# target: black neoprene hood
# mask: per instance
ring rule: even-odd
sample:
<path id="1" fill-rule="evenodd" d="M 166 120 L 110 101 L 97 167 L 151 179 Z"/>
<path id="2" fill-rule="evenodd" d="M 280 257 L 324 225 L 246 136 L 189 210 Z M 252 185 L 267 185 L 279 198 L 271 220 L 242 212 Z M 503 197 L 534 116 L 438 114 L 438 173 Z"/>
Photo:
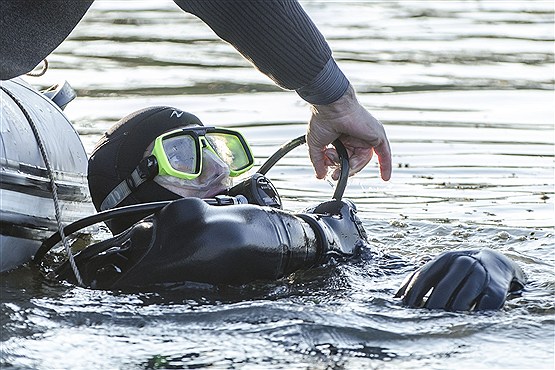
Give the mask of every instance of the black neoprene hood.
<path id="1" fill-rule="evenodd" d="M 172 107 L 161 106 L 146 108 L 135 112 L 123 118 L 107 131 L 95 146 L 88 163 L 88 183 L 95 209 L 100 210 L 100 205 L 105 198 L 118 184 L 129 176 L 143 158 L 145 150 L 156 137 L 170 130 L 190 125 L 203 125 L 201 121 L 194 115 Z M 152 181 L 147 181 L 118 205 L 121 206 L 149 202 L 167 200 L 174 200 L 180 197 Z M 116 220 L 108 225 L 113 232 L 121 232 L 138 220 L 127 220 Z"/>

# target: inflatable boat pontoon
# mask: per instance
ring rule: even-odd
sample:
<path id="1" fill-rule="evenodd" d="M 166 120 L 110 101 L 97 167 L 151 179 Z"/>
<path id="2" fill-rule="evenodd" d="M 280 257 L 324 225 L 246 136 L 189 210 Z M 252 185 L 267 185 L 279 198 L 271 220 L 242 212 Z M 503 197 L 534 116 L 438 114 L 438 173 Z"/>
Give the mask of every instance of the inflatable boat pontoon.
<path id="1" fill-rule="evenodd" d="M 19 78 L 7 81 L 0 81 L 0 272 L 4 272 L 18 267 L 31 260 L 43 240 L 58 230 L 52 188 L 48 170 L 39 146 L 42 142 L 56 185 L 58 202 L 62 224 L 65 225 L 95 212 L 91 201 L 87 184 L 87 155 L 78 134 L 60 108 L 49 98 Z"/>

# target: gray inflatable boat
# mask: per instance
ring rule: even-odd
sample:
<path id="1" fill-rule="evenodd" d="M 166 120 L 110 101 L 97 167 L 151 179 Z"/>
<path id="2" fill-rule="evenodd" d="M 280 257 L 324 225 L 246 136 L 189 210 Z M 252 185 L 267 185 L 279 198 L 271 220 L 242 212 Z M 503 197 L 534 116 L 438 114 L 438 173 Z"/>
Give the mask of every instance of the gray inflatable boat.
<path id="1" fill-rule="evenodd" d="M 51 169 L 56 186 L 61 219 L 63 226 L 95 212 L 91 201 L 87 184 L 87 155 L 78 134 L 60 108 L 48 97 L 19 78 L 7 81 L 0 81 L 0 272 L 4 272 L 18 267 L 30 261 L 44 239 L 58 230 L 52 188 L 48 170 L 44 158 L 45 153 Z M 41 142 L 44 149 L 43 154 L 39 148 Z"/>

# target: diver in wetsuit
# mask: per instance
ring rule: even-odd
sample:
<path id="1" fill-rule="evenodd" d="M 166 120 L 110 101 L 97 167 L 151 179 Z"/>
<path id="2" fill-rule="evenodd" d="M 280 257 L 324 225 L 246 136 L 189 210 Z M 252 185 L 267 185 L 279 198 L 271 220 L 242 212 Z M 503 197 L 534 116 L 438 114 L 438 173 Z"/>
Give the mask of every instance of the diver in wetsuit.
<path id="1" fill-rule="evenodd" d="M 243 174 L 254 165 L 248 146 L 240 134 L 234 131 L 204 126 L 195 116 L 172 107 L 154 107 L 142 110 L 124 118 L 103 136 L 95 148 L 89 162 L 89 185 L 95 206 L 100 211 L 131 205 L 164 200 L 174 200 L 150 216 L 116 218 L 106 223 L 116 236 L 86 249 L 74 257 L 86 286 L 104 289 L 135 288 L 166 283 L 196 282 L 229 285 L 240 284 L 258 280 L 274 280 L 298 270 L 320 265 L 333 256 L 349 258 L 355 255 L 367 242 L 365 230 L 357 216 L 354 204 L 348 201 L 331 200 L 296 215 L 282 210 L 279 196 L 267 178 L 260 177 L 264 196 L 253 200 L 246 184 L 253 184 L 248 179 L 230 189 L 230 178 Z M 408 306 L 460 310 L 496 309 L 502 307 L 508 294 L 523 289 L 525 278 L 519 267 L 507 257 L 490 249 L 445 252 L 410 275 L 397 293 Z M 67 263 L 58 272 L 59 278 L 73 280 L 72 272 Z"/>
<path id="2" fill-rule="evenodd" d="M 93 202 L 98 210 L 164 200 L 174 201 L 153 215 L 140 220 L 142 216 L 118 218 L 106 223 L 116 236 L 75 256 L 85 285 L 95 288 L 110 289 L 140 287 L 148 285 L 189 281 L 216 284 L 239 284 L 261 279 L 272 280 L 325 262 L 331 256 L 353 256 L 366 242 L 366 235 L 352 202 L 332 200 L 300 214 L 294 214 L 281 210 L 279 197 L 268 179 L 258 176 L 257 183 L 263 187 L 267 205 L 243 204 L 224 206 L 209 205 L 203 198 L 216 202 L 246 203 L 248 199 L 242 194 L 229 195 L 230 179 L 248 171 L 255 164 L 250 149 L 240 134 L 234 131 L 205 126 L 193 115 L 171 107 L 153 107 L 135 113 L 123 119 L 104 135 L 95 148 L 89 161 L 88 178 Z M 71 269 L 62 269 L 60 276 L 71 280 Z M 91 250 L 99 251 L 90 255 Z"/>

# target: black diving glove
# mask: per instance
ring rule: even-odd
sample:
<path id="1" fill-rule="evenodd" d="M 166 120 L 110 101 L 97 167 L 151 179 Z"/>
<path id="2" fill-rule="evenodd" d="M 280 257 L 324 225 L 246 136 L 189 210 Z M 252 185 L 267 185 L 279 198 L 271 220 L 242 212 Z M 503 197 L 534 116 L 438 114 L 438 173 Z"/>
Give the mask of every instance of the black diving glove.
<path id="1" fill-rule="evenodd" d="M 361 247 L 367 243 L 367 235 L 362 223 L 358 217 L 356 207 L 351 201 L 347 200 L 342 201 L 332 200 L 320 204 L 315 207 L 308 209 L 304 212 L 296 215 L 308 223 L 315 232 L 320 246 L 321 246 L 322 259 L 325 260 L 331 256 L 350 256 L 354 255 L 359 251 Z"/>
<path id="2" fill-rule="evenodd" d="M 502 307 L 508 294 L 517 292 L 523 289 L 526 280 L 524 274 L 518 265 L 503 254 L 487 248 L 478 250 L 452 251 L 443 253 L 417 270 L 406 278 L 395 297 L 402 298 L 403 303 L 411 307 L 423 307 L 431 309 L 444 309 L 452 311 L 465 311 L 498 309 Z M 429 298 L 425 296 L 431 291 Z"/>

